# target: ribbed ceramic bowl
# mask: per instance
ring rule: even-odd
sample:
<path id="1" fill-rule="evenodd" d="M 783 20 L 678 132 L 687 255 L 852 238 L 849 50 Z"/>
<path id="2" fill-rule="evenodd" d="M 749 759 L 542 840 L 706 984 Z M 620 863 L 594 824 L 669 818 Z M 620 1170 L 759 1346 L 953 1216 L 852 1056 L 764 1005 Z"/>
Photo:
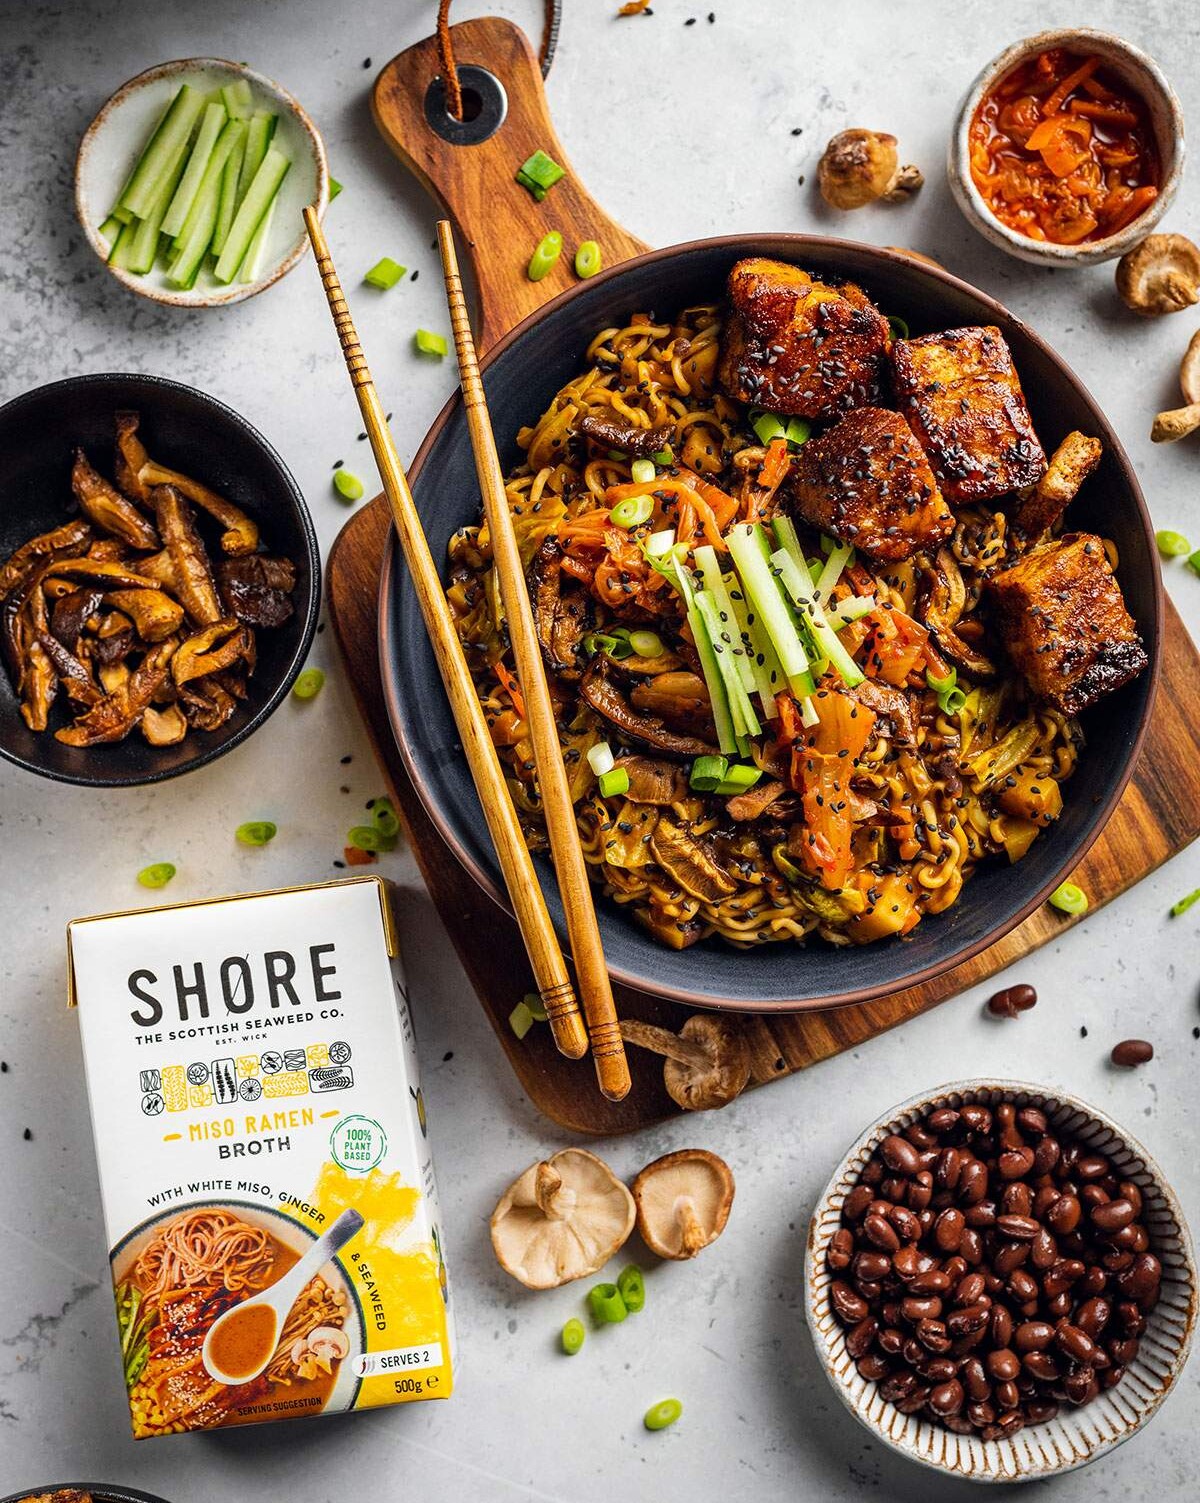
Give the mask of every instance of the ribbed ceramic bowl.
<path id="1" fill-rule="evenodd" d="M 1170 207 L 1181 183 L 1185 154 L 1184 121 L 1179 99 L 1154 59 L 1120 36 L 1089 28 L 1072 27 L 1038 33 L 1006 48 L 980 71 L 963 98 L 950 142 L 948 165 L 949 183 L 958 206 L 969 221 L 990 243 L 1027 262 L 1060 268 L 1093 264 L 1117 258 L 1149 234 Z M 969 129 L 981 99 L 1017 65 L 1056 46 L 1083 55 L 1096 55 L 1146 102 L 1159 157 L 1160 177 L 1158 197 L 1129 226 L 1103 239 L 1072 245 L 1034 240 L 999 222 L 974 184 L 970 170 Z"/>
<path id="2" fill-rule="evenodd" d="M 952 1084 L 908 1100 L 862 1134 L 841 1162 L 820 1198 L 810 1224 L 804 1272 L 806 1318 L 822 1365 L 844 1404 L 881 1442 L 910 1459 L 960 1479 L 989 1483 L 1011 1483 L 1045 1479 L 1091 1462 L 1130 1438 L 1151 1418 L 1178 1378 L 1188 1357 L 1197 1317 L 1197 1271 L 1191 1239 L 1179 1204 L 1156 1163 L 1139 1143 L 1098 1109 L 1072 1096 L 1025 1083 L 972 1080 Z M 1163 1270 L 1160 1301 L 1149 1317 L 1137 1357 L 1116 1387 L 1077 1410 L 1065 1405 L 1051 1422 L 1021 1430 L 1010 1438 L 986 1443 L 975 1436 L 961 1436 L 917 1416 L 907 1416 L 880 1397 L 877 1384 L 862 1378 L 846 1348 L 845 1333 L 829 1303 L 831 1276 L 825 1254 L 839 1224 L 842 1203 L 878 1144 L 931 1110 L 974 1102 L 991 1106 L 1003 1101 L 1041 1108 L 1054 1127 L 1109 1157 L 1123 1177 L 1136 1183 L 1144 1196 L 1144 1222 Z"/>

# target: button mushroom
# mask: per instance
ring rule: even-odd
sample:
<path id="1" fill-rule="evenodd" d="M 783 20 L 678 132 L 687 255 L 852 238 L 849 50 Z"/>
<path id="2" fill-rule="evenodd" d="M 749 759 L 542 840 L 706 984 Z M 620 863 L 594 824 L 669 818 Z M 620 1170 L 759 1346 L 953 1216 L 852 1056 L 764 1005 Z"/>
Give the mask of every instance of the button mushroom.
<path id="1" fill-rule="evenodd" d="M 1180 386 L 1187 406 L 1162 412 L 1155 417 L 1151 432 L 1151 439 L 1156 443 L 1177 441 L 1200 427 L 1200 329 L 1189 340 L 1180 368 Z"/>
<path id="2" fill-rule="evenodd" d="M 1116 271 L 1116 288 L 1123 301 L 1135 313 L 1150 317 L 1177 312 L 1196 303 L 1200 297 L 1200 249 L 1184 235 L 1172 233 L 1149 235 L 1119 259 Z"/>
<path id="3" fill-rule="evenodd" d="M 923 175 L 914 165 L 899 166 L 896 138 L 887 133 L 856 128 L 841 131 L 830 139 L 821 158 L 818 169 L 818 185 L 823 198 L 833 208 L 846 211 L 855 209 L 877 200 L 895 201 L 915 193 L 923 184 Z"/>
<path id="4" fill-rule="evenodd" d="M 630 1191 L 598 1157 L 585 1150 L 569 1147 L 530 1167 L 505 1191 L 490 1220 L 491 1236 L 497 1260 L 504 1269 L 529 1289 L 551 1288 L 595 1273 L 624 1245 L 632 1230 L 636 1212 Z"/>
<path id="5" fill-rule="evenodd" d="M 664 1084 L 672 1100 L 684 1110 L 697 1111 L 723 1107 L 739 1095 L 749 1081 L 751 1068 L 750 1051 L 739 1024 L 731 1018 L 701 1013 L 688 1018 L 678 1035 L 660 1027 L 631 1019 L 621 1020 L 620 1028 L 624 1041 L 665 1056 Z"/>
<path id="6" fill-rule="evenodd" d="M 718 1238 L 727 1224 L 735 1190 L 733 1176 L 726 1162 L 707 1150 L 687 1149 L 665 1155 L 643 1168 L 632 1185 L 639 1233 L 652 1252 L 666 1260 L 689 1260 Z"/>

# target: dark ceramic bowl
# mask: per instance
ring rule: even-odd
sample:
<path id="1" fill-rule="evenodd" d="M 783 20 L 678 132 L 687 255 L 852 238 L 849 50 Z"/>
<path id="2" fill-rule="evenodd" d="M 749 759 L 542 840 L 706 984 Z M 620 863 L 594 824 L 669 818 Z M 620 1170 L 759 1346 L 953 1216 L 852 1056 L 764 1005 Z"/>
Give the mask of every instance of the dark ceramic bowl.
<path id="1" fill-rule="evenodd" d="M 22 1503 L 25 1499 L 59 1491 L 75 1491 L 90 1494 L 95 1503 L 166 1503 L 160 1497 L 114 1485 L 79 1482 L 34 1485 L 0 1499 L 0 1503 Z"/>
<path id="2" fill-rule="evenodd" d="M 1027 917 L 1078 864 L 1120 799 L 1141 745 L 1158 675 L 1162 592 L 1151 524 L 1133 469 L 1112 428 L 1078 379 L 1040 337 L 990 297 L 939 269 L 898 253 L 837 240 L 797 235 L 730 236 L 648 253 L 571 289 L 522 322 L 483 362 L 486 393 L 504 467 L 517 463 L 516 431 L 537 418 L 557 390 L 579 371 L 593 333 L 639 309 L 668 315 L 692 303 L 718 300 L 731 264 L 746 254 L 792 260 L 817 273 L 853 278 L 889 313 L 905 318 L 914 335 L 965 324 L 998 324 L 1011 346 L 1038 433 L 1048 452 L 1074 427 L 1101 438 L 1105 456 L 1069 513 L 1070 524 L 1110 536 L 1119 548 L 1121 586 L 1151 656 L 1151 669 L 1082 718 L 1088 745 L 1066 790 L 1063 816 L 1018 864 L 987 863 L 977 870 L 950 911 L 927 917 L 912 934 L 859 948 L 780 942 L 743 952 L 714 939 L 677 953 L 660 945 L 608 900 L 597 901 L 602 938 L 614 980 L 687 1004 L 750 1011 L 798 1011 L 871 1000 L 933 978 L 981 951 Z M 399 748 L 431 818 L 463 864 L 485 890 L 506 906 L 501 879 L 408 574 L 393 549 L 380 590 L 380 640 L 384 687 Z M 457 398 L 440 413 L 409 474 L 434 556 L 441 561 L 454 529 L 478 519 L 479 494 L 467 430 Z M 548 861 L 538 857 L 538 869 L 559 936 L 565 936 L 561 903 Z"/>
<path id="3" fill-rule="evenodd" d="M 71 378 L 33 390 L 0 407 L 0 558 L 6 558 L 23 542 L 68 520 L 75 512 L 70 482 L 74 446 L 83 446 L 95 467 L 112 478 L 113 413 L 126 408 L 141 414 L 140 432 L 152 457 L 201 481 L 243 507 L 259 523 L 266 549 L 293 559 L 297 573 L 293 616 L 281 629 L 256 631 L 258 658 L 248 698 L 217 732 L 192 731 L 176 746 L 152 748 L 136 730 L 122 742 L 82 749 L 57 742 L 52 730 L 70 721 L 70 712 L 56 703 L 47 732 L 31 733 L 20 716 L 16 694 L 8 674 L 0 669 L 0 755 L 35 773 L 66 782 L 104 786 L 138 785 L 163 780 L 212 761 L 244 740 L 277 708 L 304 662 L 316 628 L 320 598 L 320 562 L 314 530 L 301 490 L 273 448 L 245 419 L 209 395 L 157 376 L 99 373 Z"/>

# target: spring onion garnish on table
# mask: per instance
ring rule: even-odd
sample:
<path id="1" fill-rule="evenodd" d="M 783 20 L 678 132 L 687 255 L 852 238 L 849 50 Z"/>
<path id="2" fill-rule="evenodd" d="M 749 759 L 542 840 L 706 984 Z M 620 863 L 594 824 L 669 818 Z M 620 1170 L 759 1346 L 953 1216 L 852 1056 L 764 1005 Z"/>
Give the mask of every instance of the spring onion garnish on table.
<path id="1" fill-rule="evenodd" d="M 563 241 L 561 233 L 557 231 L 549 231 L 539 242 L 532 255 L 527 270 L 528 279 L 535 282 L 544 278 L 559 259 L 562 249 Z"/>
<path id="2" fill-rule="evenodd" d="M 440 358 L 445 357 L 448 352 L 448 344 L 445 336 L 423 329 L 418 329 L 414 335 L 414 346 L 419 353 L 434 356 Z"/>
<path id="3" fill-rule="evenodd" d="M 250 846 L 264 846 L 270 843 L 275 837 L 277 833 L 277 827 L 275 823 L 268 821 L 252 821 L 241 824 L 235 831 L 235 836 L 238 842 Z"/>
<path id="4" fill-rule="evenodd" d="M 588 1291 L 587 1302 L 594 1324 L 598 1326 L 623 1322 L 629 1313 L 617 1284 L 606 1282 L 597 1285 Z"/>
<path id="5" fill-rule="evenodd" d="M 381 290 L 388 290 L 395 286 L 406 274 L 407 268 L 390 257 L 384 256 L 363 275 L 364 282 Z"/>
<path id="6" fill-rule="evenodd" d="M 584 1345 L 586 1338 L 586 1331 L 584 1325 L 578 1318 L 571 1318 L 563 1326 L 560 1339 L 563 1352 L 568 1356 L 572 1356 L 578 1353 Z"/>
<path id="7" fill-rule="evenodd" d="M 516 169 L 515 180 L 529 191 L 538 202 L 543 201 L 549 189 L 566 175 L 565 170 L 539 148 Z"/>
<path id="8" fill-rule="evenodd" d="M 1182 534 L 1177 531 L 1166 529 L 1156 532 L 1156 544 L 1161 555 L 1168 558 L 1181 557 L 1187 555 L 1192 551 L 1188 539 Z"/>
<path id="9" fill-rule="evenodd" d="M 364 487 L 362 482 L 357 476 L 343 468 L 335 471 L 332 477 L 332 483 L 339 496 L 345 500 L 352 502 L 361 499 L 364 493 Z"/>
<path id="10" fill-rule="evenodd" d="M 1186 912 L 1200 900 L 1200 887 L 1190 893 L 1173 904 L 1170 909 L 1171 917 L 1177 917 Z"/>
<path id="11" fill-rule="evenodd" d="M 632 1314 L 641 1312 L 645 1305 L 645 1286 L 642 1271 L 636 1264 L 630 1264 L 618 1275 L 617 1288 L 627 1311 Z"/>
<path id="12" fill-rule="evenodd" d="M 295 698 L 302 701 L 307 701 L 313 699 L 320 693 L 325 681 L 325 673 L 319 668 L 314 667 L 303 670 L 298 676 L 292 688 L 292 693 Z"/>
<path id="13" fill-rule="evenodd" d="M 1081 888 L 1073 883 L 1067 882 L 1060 885 L 1050 896 L 1048 900 L 1049 904 L 1060 911 L 1070 915 L 1080 915 L 1086 912 L 1089 906 L 1088 898 Z"/>
<path id="14" fill-rule="evenodd" d="M 1200 576 L 1200 549 L 1190 554 L 1186 561 L 1188 566 L 1196 573 Z"/>
<path id="15" fill-rule="evenodd" d="M 137 873 L 137 882 L 144 887 L 151 889 L 158 889 L 167 885 L 176 874 L 176 868 L 172 863 L 166 862 L 150 864 Z"/>
<path id="16" fill-rule="evenodd" d="M 291 160 L 272 143 L 278 116 L 266 110 L 254 110 L 252 86 L 241 78 L 209 96 L 188 84 L 181 86 L 133 168 L 117 203 L 99 229 L 110 245 L 109 263 L 118 269 L 145 276 L 160 258 L 166 265 L 166 280 L 181 291 L 193 287 L 202 268 L 208 264 L 217 283 L 256 279 L 279 190 Z"/>
<path id="17" fill-rule="evenodd" d="M 574 260 L 574 267 L 577 276 L 582 279 L 587 279 L 597 274 L 601 268 L 602 261 L 600 248 L 597 242 L 593 240 L 586 240 L 578 246 Z"/>
<path id="18" fill-rule="evenodd" d="M 681 1417 L 683 1406 L 679 1400 L 671 1398 L 657 1403 L 646 1412 L 643 1422 L 646 1429 L 650 1431 L 658 1431 L 666 1428 L 673 1424 Z"/>
<path id="19" fill-rule="evenodd" d="M 536 1020 L 526 1002 L 522 1000 L 516 1004 L 509 1016 L 509 1026 L 518 1040 L 522 1040 L 528 1034 Z"/>

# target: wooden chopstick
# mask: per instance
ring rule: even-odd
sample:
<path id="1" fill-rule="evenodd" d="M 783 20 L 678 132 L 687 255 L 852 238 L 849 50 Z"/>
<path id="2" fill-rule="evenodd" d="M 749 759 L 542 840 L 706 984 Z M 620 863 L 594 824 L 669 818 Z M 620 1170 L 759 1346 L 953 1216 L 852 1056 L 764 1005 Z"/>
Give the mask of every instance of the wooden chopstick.
<path id="1" fill-rule="evenodd" d="M 565 912 L 568 937 L 600 1089 L 607 1098 L 620 1101 L 630 1090 L 630 1077 L 597 923 L 590 885 L 523 568 L 479 369 L 449 221 L 439 220 L 437 230 L 452 328 L 458 357 L 463 399 L 498 579 L 529 728 L 550 847 Z"/>
<path id="2" fill-rule="evenodd" d="M 566 1056 L 580 1059 L 589 1049 L 575 991 L 543 897 L 429 546 L 365 358 L 316 211 L 310 206 L 302 211 L 334 322 L 393 517 L 394 524 L 413 583 L 537 985 L 557 1047 Z"/>

